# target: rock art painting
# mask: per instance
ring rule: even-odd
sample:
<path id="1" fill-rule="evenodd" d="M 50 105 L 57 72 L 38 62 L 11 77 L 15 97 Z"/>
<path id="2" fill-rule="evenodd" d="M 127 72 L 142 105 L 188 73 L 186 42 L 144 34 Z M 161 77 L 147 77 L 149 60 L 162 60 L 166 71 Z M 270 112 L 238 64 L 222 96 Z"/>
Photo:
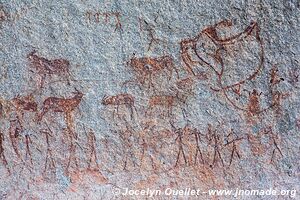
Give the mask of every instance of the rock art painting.
<path id="1" fill-rule="evenodd" d="M 0 80 L 0 200 L 13 199 L 27 200 L 32 199 L 74 199 L 78 200 L 107 199 L 299 199 L 300 185 L 300 64 L 299 33 L 300 5 L 298 0 L 272 1 L 167 0 L 160 1 L 132 0 L 94 0 L 54 1 L 34 0 L 22 1 L 4 1 L 0 2 L 0 31 L 1 35 Z"/>

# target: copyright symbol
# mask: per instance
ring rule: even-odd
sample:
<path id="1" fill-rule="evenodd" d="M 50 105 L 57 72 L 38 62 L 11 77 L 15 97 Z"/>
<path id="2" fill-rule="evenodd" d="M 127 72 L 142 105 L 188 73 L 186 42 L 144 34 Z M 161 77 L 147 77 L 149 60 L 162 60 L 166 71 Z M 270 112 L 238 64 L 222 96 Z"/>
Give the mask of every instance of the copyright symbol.
<path id="1" fill-rule="evenodd" d="M 117 188 L 113 188 L 112 192 L 114 196 L 115 195 L 120 195 L 121 193 L 121 189 Z"/>

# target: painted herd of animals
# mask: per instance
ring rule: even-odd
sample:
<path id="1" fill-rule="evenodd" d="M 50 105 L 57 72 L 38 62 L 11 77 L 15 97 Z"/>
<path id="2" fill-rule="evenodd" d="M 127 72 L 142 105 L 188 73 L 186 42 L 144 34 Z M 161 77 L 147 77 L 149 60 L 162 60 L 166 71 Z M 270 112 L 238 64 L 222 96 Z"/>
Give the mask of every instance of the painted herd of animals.
<path id="1" fill-rule="evenodd" d="M 129 124 L 137 118 L 151 118 L 154 110 L 167 111 L 163 118 L 170 122 L 170 127 L 160 131 L 154 130 L 155 124 L 144 124 L 143 134 L 139 134 L 138 144 L 142 152 L 138 153 L 141 166 L 146 157 L 145 153 L 151 149 L 153 153 L 148 155 L 154 169 L 158 168 L 160 161 L 158 157 L 160 153 L 165 153 L 167 158 L 168 152 L 164 152 L 169 145 L 169 151 L 177 152 L 175 156 L 175 161 L 170 167 L 177 167 L 181 165 L 190 165 L 199 163 L 214 168 L 219 164 L 224 167 L 231 166 L 235 158 L 240 159 L 242 155 L 239 145 L 243 140 L 248 140 L 254 154 L 262 154 L 271 148 L 271 162 L 278 156 L 284 156 L 278 141 L 278 135 L 273 131 L 271 126 L 267 127 L 257 135 L 238 136 L 233 130 L 228 130 L 227 134 L 218 135 L 217 130 L 209 124 L 205 134 L 189 124 L 181 127 L 173 120 L 175 106 L 181 108 L 185 114 L 185 107 L 189 98 L 196 95 L 194 89 L 198 82 L 205 81 L 207 90 L 222 95 L 222 101 L 229 106 L 245 114 L 248 118 L 250 123 L 254 123 L 262 113 L 275 110 L 279 112 L 282 99 L 286 98 L 289 94 L 281 94 L 275 87 L 284 80 L 278 73 L 278 69 L 275 65 L 270 72 L 270 80 L 271 102 L 267 107 L 262 107 L 260 101 L 261 92 L 254 88 L 250 89 L 246 86 L 251 82 L 255 82 L 256 77 L 262 72 L 265 62 L 264 45 L 260 33 L 260 28 L 258 22 L 252 22 L 243 30 L 228 36 L 228 31 L 234 26 L 231 20 L 224 20 L 216 24 L 205 28 L 193 37 L 182 39 L 179 43 L 182 67 L 178 68 L 173 57 L 169 55 L 163 55 L 155 57 L 140 57 L 134 54 L 127 62 L 127 67 L 134 75 L 134 79 L 122 84 L 127 85 L 131 83 L 139 86 L 142 90 L 152 94 L 144 103 L 148 106 L 142 117 L 136 104 L 136 98 L 133 94 L 127 93 L 116 94 L 111 96 L 103 95 L 103 99 L 99 99 L 99 104 L 106 108 L 112 108 L 112 117 L 114 121 L 122 120 L 120 110 L 127 110 L 129 118 L 124 120 Z M 49 113 L 60 114 L 64 117 L 67 129 L 65 131 L 68 139 L 69 155 L 65 170 L 68 171 L 73 161 L 77 167 L 75 150 L 78 137 L 75 128 L 76 113 L 84 97 L 84 93 L 71 85 L 75 80 L 72 76 L 72 62 L 62 58 L 45 58 L 38 51 L 34 50 L 26 54 L 28 69 L 36 75 L 37 90 L 43 90 L 47 84 L 51 84 L 52 77 L 57 77 L 67 82 L 68 86 L 74 88 L 74 96 L 62 97 L 51 96 L 44 99 L 42 103 L 37 102 L 35 94 L 19 96 L 9 100 L 0 99 L 0 113 L 1 119 L 9 119 L 8 137 L 15 156 L 26 163 L 20 151 L 22 147 L 30 164 L 33 164 L 31 147 L 33 144 L 33 140 L 24 127 L 28 120 L 24 117 L 26 113 L 32 113 L 34 123 L 39 124 L 45 122 L 48 128 L 40 131 L 45 136 L 46 144 L 45 171 L 49 165 L 55 168 L 55 156 L 51 148 L 50 139 L 54 134 L 49 126 L 47 117 Z M 254 62 L 246 73 L 234 78 L 236 64 L 226 58 L 235 56 L 243 45 L 250 45 L 254 53 Z M 134 142 L 129 138 L 136 133 L 132 129 L 127 127 L 125 131 L 119 131 L 126 153 L 122 159 L 124 163 L 124 169 L 128 169 L 129 165 L 139 165 L 136 160 L 131 158 L 133 154 L 137 154 L 132 147 Z M 90 168 L 93 161 L 98 169 L 99 162 L 97 157 L 96 138 L 92 130 L 88 130 L 87 143 L 89 144 L 88 163 Z M 1 128 L 0 139 L 0 159 L 10 174 L 12 166 L 8 161 L 4 145 L 5 134 Z M 162 94 L 158 86 L 158 77 L 162 77 L 168 81 L 174 78 L 176 82 L 171 89 L 172 94 Z M 205 153 L 202 145 L 203 141 L 212 148 L 209 153 Z M 269 143 L 265 145 L 261 143 L 261 137 L 269 137 Z M 224 38 L 220 33 L 225 30 L 227 34 Z M 182 71 L 185 73 L 184 77 L 180 77 Z M 116 12 L 116 19 L 119 24 L 119 19 Z M 222 151 L 228 152 L 223 156 Z M 247 97 L 244 101 L 242 97 Z"/>

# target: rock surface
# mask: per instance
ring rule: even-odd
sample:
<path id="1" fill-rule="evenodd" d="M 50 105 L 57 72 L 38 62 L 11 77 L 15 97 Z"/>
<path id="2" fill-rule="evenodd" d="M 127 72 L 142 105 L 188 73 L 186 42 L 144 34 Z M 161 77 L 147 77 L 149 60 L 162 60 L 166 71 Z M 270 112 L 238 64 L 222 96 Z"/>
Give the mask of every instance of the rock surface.
<path id="1" fill-rule="evenodd" d="M 146 199 L 152 197 L 149 193 L 142 195 L 141 190 L 160 190 L 152 199 L 234 199 L 233 195 L 210 195 L 206 193 L 213 189 L 244 190 L 266 190 L 271 188 L 276 191 L 291 190 L 287 195 L 239 195 L 238 199 L 297 199 L 300 186 L 299 140 L 300 118 L 299 60 L 300 50 L 299 34 L 300 4 L 298 0 L 276 1 L 167 0 L 160 1 L 130 0 L 98 1 L 94 0 L 54 1 L 39 0 L 11 1 L 2 0 L 0 6 L 0 31 L 1 35 L 0 70 L 0 199 Z M 197 196 L 176 193 L 181 189 L 198 189 L 202 192 Z M 139 195 L 121 195 L 126 189 L 135 190 Z M 163 193 L 172 190 L 176 192 L 170 195 Z"/>

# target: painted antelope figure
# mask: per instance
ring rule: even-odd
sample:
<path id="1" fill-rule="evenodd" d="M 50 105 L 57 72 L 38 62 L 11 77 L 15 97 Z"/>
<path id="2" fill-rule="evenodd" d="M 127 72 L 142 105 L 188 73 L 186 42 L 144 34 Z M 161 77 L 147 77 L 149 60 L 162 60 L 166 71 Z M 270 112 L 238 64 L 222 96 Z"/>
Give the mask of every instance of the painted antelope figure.
<path id="1" fill-rule="evenodd" d="M 134 108 L 137 113 L 137 111 L 134 105 L 134 97 L 132 95 L 125 93 L 124 94 L 120 94 L 113 96 L 104 96 L 101 103 L 106 106 L 110 105 L 115 106 L 117 110 L 117 114 L 118 114 L 118 110 L 120 105 L 124 105 L 128 108 L 130 109 L 131 117 L 132 120 L 133 118 L 133 110 Z M 115 111 L 114 109 L 113 116 L 114 116 Z"/>
<path id="2" fill-rule="evenodd" d="M 37 104 L 32 94 L 25 96 L 18 96 L 14 98 L 8 102 L 10 107 L 9 110 L 13 110 L 16 114 L 15 119 L 11 120 L 10 121 L 9 134 L 11 142 L 12 145 L 15 153 L 22 161 L 21 156 L 19 152 L 19 143 L 20 137 L 24 131 L 26 131 L 24 119 L 24 116 L 25 112 L 30 112 L 37 113 Z M 25 135 L 26 151 L 26 156 L 29 156 L 31 164 L 33 164 L 32 161 L 31 155 L 30 148 L 31 139 L 29 135 Z"/>
<path id="3" fill-rule="evenodd" d="M 153 76 L 161 74 L 165 69 L 169 72 L 168 79 L 170 80 L 172 76 L 173 70 L 175 70 L 177 77 L 179 76 L 176 68 L 174 64 L 174 61 L 172 57 L 168 55 L 165 56 L 157 57 L 135 57 L 135 56 L 130 59 L 127 64 L 129 66 L 137 73 L 138 79 L 141 84 L 144 84 L 146 80 L 149 82 L 149 87 L 154 85 L 153 84 L 152 79 Z"/>
<path id="4" fill-rule="evenodd" d="M 148 112 L 151 108 L 152 109 L 157 106 L 161 106 L 167 108 L 168 114 L 169 117 L 172 113 L 172 109 L 175 104 L 176 98 L 175 96 L 167 95 L 156 95 L 151 97 L 150 96 L 149 103 Z"/>
<path id="5" fill-rule="evenodd" d="M 173 90 L 175 89 L 176 91 L 186 95 L 190 96 L 195 94 L 194 91 L 198 83 L 198 81 L 205 81 L 209 79 L 209 78 L 206 73 L 203 73 L 193 76 L 177 80 L 175 84 L 176 84 L 175 87 L 171 88 L 171 91 L 173 88 Z"/>
<path id="6" fill-rule="evenodd" d="M 84 94 L 75 88 L 76 91 L 74 96 L 71 98 L 67 98 L 49 97 L 45 100 L 44 100 L 41 113 L 38 116 L 38 121 L 41 121 L 43 117 L 47 112 L 51 111 L 57 113 L 64 113 L 65 115 L 65 120 L 67 125 L 67 129 L 69 138 L 69 157 L 66 169 L 66 172 L 69 173 L 69 168 L 71 165 L 72 159 L 74 159 L 77 167 L 77 161 L 75 153 L 76 148 L 76 144 L 74 140 L 75 139 L 77 139 L 77 135 L 76 135 L 74 127 L 73 114 L 74 110 L 78 107 L 82 99 Z"/>
<path id="7" fill-rule="evenodd" d="M 20 122 L 23 126 L 23 120 L 25 111 L 28 112 L 38 113 L 36 112 L 38 111 L 37 108 L 38 106 L 35 100 L 33 95 L 31 93 L 30 95 L 24 96 L 18 96 L 14 98 L 10 101 L 10 103 L 13 107 L 18 117 L 18 120 L 20 120 Z"/>
<path id="8" fill-rule="evenodd" d="M 22 96 L 18 95 L 12 99 L 8 100 L 2 99 L 0 97 L 0 117 L 4 117 L 5 118 L 12 112 L 14 112 L 18 118 L 18 119 L 22 121 L 24 116 L 25 112 L 37 112 L 37 104 L 33 95 L 31 93 L 30 95 Z"/>
<path id="9" fill-rule="evenodd" d="M 169 118 L 172 113 L 172 111 L 175 106 L 179 106 L 183 112 L 184 116 L 185 114 L 185 110 L 183 106 L 184 105 L 186 105 L 187 101 L 190 96 L 190 94 L 189 93 L 185 91 L 179 90 L 179 88 L 173 87 L 169 89 L 174 93 L 170 95 L 155 95 L 150 97 L 148 104 L 148 108 L 146 112 L 146 114 L 154 108 L 160 106 L 167 109 L 167 115 Z"/>
<path id="10" fill-rule="evenodd" d="M 77 108 L 80 103 L 82 99 L 84 94 L 76 89 L 75 95 L 71 98 L 65 98 L 53 97 L 49 97 L 43 101 L 42 111 L 38 116 L 38 121 L 41 121 L 43 117 L 47 112 L 52 111 L 57 113 L 61 113 L 61 112 L 66 114 L 66 119 L 69 120 L 71 119 L 71 113 Z"/>
<path id="11" fill-rule="evenodd" d="M 71 78 L 70 69 L 70 64 L 68 60 L 60 58 L 58 59 L 54 59 L 50 60 L 37 55 L 35 50 L 33 51 L 27 55 L 27 59 L 29 60 L 30 64 L 30 66 L 36 70 L 37 74 L 39 74 L 41 79 L 39 85 L 41 89 L 44 86 L 47 75 L 50 77 L 54 75 L 60 76 L 66 78 L 68 82 L 69 85 L 70 83 L 70 76 Z"/>

